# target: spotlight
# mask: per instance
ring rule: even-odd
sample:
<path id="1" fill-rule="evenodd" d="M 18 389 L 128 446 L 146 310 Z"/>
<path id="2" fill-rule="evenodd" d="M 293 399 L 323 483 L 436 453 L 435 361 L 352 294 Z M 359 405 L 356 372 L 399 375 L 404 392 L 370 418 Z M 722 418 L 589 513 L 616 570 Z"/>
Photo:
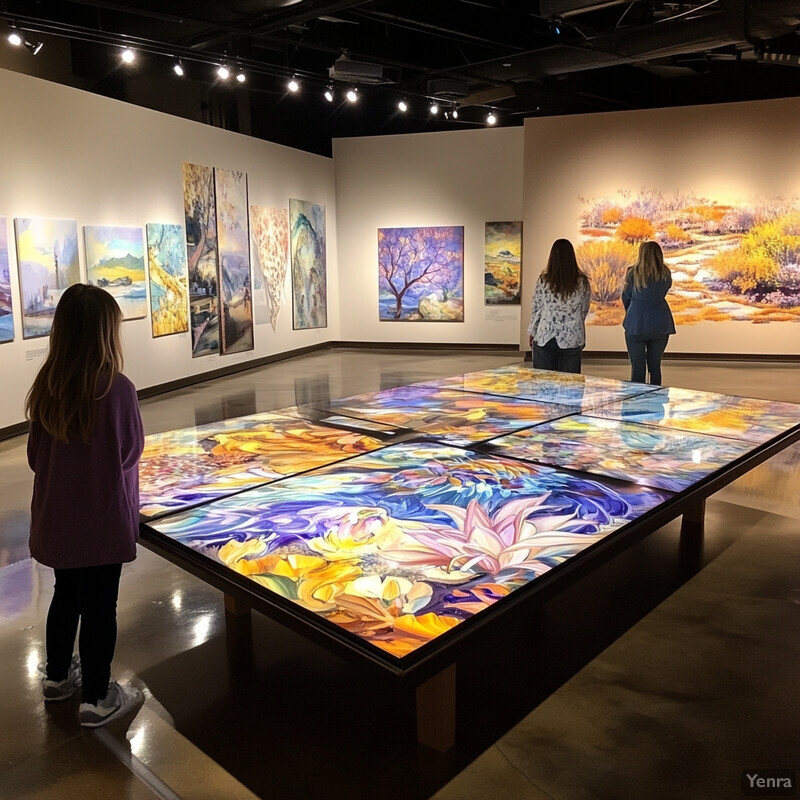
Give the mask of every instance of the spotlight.
<path id="1" fill-rule="evenodd" d="M 329 102 L 333 102 L 334 98 L 333 86 L 328 86 L 324 93 L 324 98 Z"/>
<path id="2" fill-rule="evenodd" d="M 135 60 L 136 56 L 135 52 L 131 49 L 126 47 L 122 52 L 120 57 L 124 63 L 128 64 L 132 64 Z"/>
<path id="3" fill-rule="evenodd" d="M 287 84 L 288 90 L 293 93 L 298 93 L 300 86 L 295 77 L 292 77 Z"/>
<path id="4" fill-rule="evenodd" d="M 348 102 L 353 103 L 357 102 L 358 98 L 358 93 L 356 89 L 352 88 L 346 92 L 346 98 Z"/>
<path id="5" fill-rule="evenodd" d="M 19 32 L 18 32 L 16 28 L 12 28 L 7 37 L 9 43 L 14 46 L 19 46 L 23 43 L 23 39 Z"/>
<path id="6" fill-rule="evenodd" d="M 185 73 L 182 64 L 180 60 L 179 60 L 173 64 L 173 71 L 178 77 L 183 77 Z"/>
<path id="7" fill-rule="evenodd" d="M 40 41 L 35 44 L 25 40 L 24 45 L 34 57 L 40 52 L 44 45 L 44 43 Z"/>
<path id="8" fill-rule="evenodd" d="M 493 112 L 490 112 L 487 117 L 486 120 L 487 124 L 491 126 L 491 125 L 495 125 L 497 121 L 497 118 Z"/>
<path id="9" fill-rule="evenodd" d="M 230 75 L 230 71 L 226 65 L 220 65 L 216 71 L 217 76 L 222 80 L 227 80 Z"/>
<path id="10" fill-rule="evenodd" d="M 247 78 L 244 72 L 240 70 L 239 70 L 236 76 L 236 80 L 241 84 L 246 82 Z"/>
<path id="11" fill-rule="evenodd" d="M 399 101 L 398 106 L 399 111 L 405 113 L 408 109 L 408 105 L 405 99 Z"/>
<path id="12" fill-rule="evenodd" d="M 439 107 L 437 103 L 432 103 L 429 110 L 431 115 L 437 115 L 439 111 Z"/>
<path id="13" fill-rule="evenodd" d="M 451 117 L 454 119 L 458 119 L 458 110 L 454 108 L 451 113 Z"/>
<path id="14" fill-rule="evenodd" d="M 549 32 L 551 36 L 558 37 L 561 35 L 563 29 L 562 24 L 560 20 L 552 20 L 549 24 Z"/>

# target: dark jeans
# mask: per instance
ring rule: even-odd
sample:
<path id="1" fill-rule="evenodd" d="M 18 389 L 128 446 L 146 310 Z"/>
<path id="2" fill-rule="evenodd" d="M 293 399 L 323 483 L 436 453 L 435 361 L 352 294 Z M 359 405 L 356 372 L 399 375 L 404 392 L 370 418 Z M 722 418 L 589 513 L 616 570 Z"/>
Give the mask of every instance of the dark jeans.
<path id="1" fill-rule="evenodd" d="M 645 383 L 646 373 L 649 373 L 649 383 L 655 385 L 662 385 L 661 360 L 669 339 L 668 335 L 654 337 L 632 336 L 626 333 L 625 339 L 631 365 L 631 382 Z"/>
<path id="2" fill-rule="evenodd" d="M 122 564 L 113 564 L 84 568 L 55 570 L 55 587 L 46 622 L 47 678 L 58 681 L 67 677 L 73 652 L 76 635 L 80 621 L 79 649 L 83 684 L 83 701 L 95 704 L 107 694 L 117 634 L 116 609 Z"/>
<path id="3" fill-rule="evenodd" d="M 567 348 L 559 348 L 555 338 L 551 338 L 545 345 L 539 345 L 534 341 L 533 346 L 533 368 L 572 373 L 581 373 L 581 347 Z"/>

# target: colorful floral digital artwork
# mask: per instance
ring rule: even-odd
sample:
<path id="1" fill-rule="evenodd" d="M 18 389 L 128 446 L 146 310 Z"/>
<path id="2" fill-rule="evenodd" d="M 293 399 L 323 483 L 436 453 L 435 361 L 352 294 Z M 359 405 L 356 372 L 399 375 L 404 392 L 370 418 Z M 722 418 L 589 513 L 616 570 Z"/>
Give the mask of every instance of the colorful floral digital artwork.
<path id="1" fill-rule="evenodd" d="M 416 384 L 343 399 L 331 403 L 330 407 L 338 413 L 407 428 L 419 433 L 453 444 L 465 445 L 482 441 L 574 412 L 572 408 L 552 403 L 543 403 L 494 395 L 473 393 L 421 384 Z"/>
<path id="2" fill-rule="evenodd" d="M 597 416 L 743 440 L 757 444 L 762 443 L 800 424 L 800 405 L 676 388 L 666 388 L 595 409 L 592 413 Z"/>
<path id="3" fill-rule="evenodd" d="M 565 417 L 506 437 L 492 440 L 492 453 L 611 477 L 672 491 L 681 491 L 751 450 L 753 446 L 749 442 L 670 429 L 581 415 Z"/>
<path id="4" fill-rule="evenodd" d="M 369 436 L 271 413 L 265 413 L 147 436 L 140 464 L 140 513 L 150 518 L 222 497 L 287 476 L 313 469 L 381 446 L 381 442 Z"/>
<path id="5" fill-rule="evenodd" d="M 569 406 L 575 409 L 587 410 L 599 405 L 653 391 L 657 388 L 649 385 L 619 381 L 606 378 L 536 369 L 522 365 L 513 365 L 489 371 L 476 372 L 424 383 L 426 385 L 494 395 L 498 395 Z"/>
<path id="6" fill-rule="evenodd" d="M 398 658 L 406 656 L 587 548 L 667 499 L 670 494 L 633 484 L 615 484 L 589 476 L 582 478 L 556 469 L 484 455 L 436 443 L 407 443 L 396 445 L 152 522 L 150 527 L 242 574 L 271 591 Z"/>

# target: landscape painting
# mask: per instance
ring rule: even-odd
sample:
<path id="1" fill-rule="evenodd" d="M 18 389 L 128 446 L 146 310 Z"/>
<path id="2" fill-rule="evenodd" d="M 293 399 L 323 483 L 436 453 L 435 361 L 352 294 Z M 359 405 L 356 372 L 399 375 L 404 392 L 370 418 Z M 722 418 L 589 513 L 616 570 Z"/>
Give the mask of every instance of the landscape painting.
<path id="1" fill-rule="evenodd" d="M 263 286 L 264 299 L 269 321 L 273 329 L 276 330 L 279 313 L 284 301 L 284 287 L 288 262 L 289 240 L 288 215 L 285 208 L 265 207 L 250 205 L 251 230 L 257 262 L 253 269 L 254 285 Z"/>
<path id="2" fill-rule="evenodd" d="M 213 168 L 184 162 L 182 166 L 184 197 L 184 208 L 190 303 L 190 325 L 192 336 L 192 356 L 196 357 L 219 352 L 218 270 L 217 243 L 217 228 Z"/>
<path id="3" fill-rule="evenodd" d="M 104 289 L 114 297 L 121 309 L 124 320 L 143 318 L 147 313 L 147 296 L 143 241 L 141 228 L 106 226 L 84 226 L 84 240 L 88 283 Z"/>
<path id="4" fill-rule="evenodd" d="M 597 325 L 619 325 L 625 313 L 620 300 L 627 267 L 635 261 L 640 242 L 651 240 L 659 241 L 674 281 L 668 299 L 676 324 L 737 321 L 755 324 L 800 322 L 800 198 L 746 199 L 736 202 L 724 202 L 690 193 L 667 194 L 657 189 L 644 188 L 637 192 L 622 190 L 613 195 L 589 199 L 581 198 L 580 243 L 575 251 L 581 269 L 588 275 L 592 286 L 592 309 L 587 322 Z"/>
<path id="5" fill-rule="evenodd" d="M 521 258 L 522 246 L 522 222 L 485 222 L 484 270 L 484 305 L 520 305 Z"/>
<path id="6" fill-rule="evenodd" d="M 187 332 L 189 328 L 188 313 L 189 304 L 188 291 L 188 272 L 186 258 L 185 240 L 182 225 L 150 223 L 146 224 L 150 292 L 151 324 L 153 338 L 172 334 Z"/>
<path id="7" fill-rule="evenodd" d="M 464 226 L 441 226 L 443 227 L 379 228 L 378 236 L 379 320 L 384 321 L 417 321 L 464 322 L 463 269 Z"/>
<path id="8" fill-rule="evenodd" d="M 0 217 L 0 343 L 8 342 L 14 340 L 14 330 L 13 307 L 11 289 L 7 231 L 6 217 Z"/>
<path id="9" fill-rule="evenodd" d="M 291 263 L 293 311 L 293 330 L 327 327 L 327 290 L 325 207 L 307 201 L 290 199 L 289 204 L 290 249 Z"/>
<path id="10" fill-rule="evenodd" d="M 22 305 L 22 327 L 24 340 L 49 335 L 56 305 L 64 289 L 81 280 L 78 249 L 77 221 L 27 218 L 16 218 L 14 222 L 16 237 L 17 257 Z"/>
<path id="11" fill-rule="evenodd" d="M 245 172 L 225 170 L 217 168 L 215 172 L 215 186 L 220 284 L 220 350 L 223 354 L 247 351 L 254 349 L 253 328 L 252 291 L 250 265 L 247 177 Z"/>

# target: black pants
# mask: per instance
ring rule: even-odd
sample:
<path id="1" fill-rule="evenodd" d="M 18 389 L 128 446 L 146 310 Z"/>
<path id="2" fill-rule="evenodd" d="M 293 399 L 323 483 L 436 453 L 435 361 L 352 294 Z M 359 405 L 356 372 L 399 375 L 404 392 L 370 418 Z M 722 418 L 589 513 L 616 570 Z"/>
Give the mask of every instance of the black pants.
<path id="1" fill-rule="evenodd" d="M 79 649 L 83 683 L 83 701 L 95 704 L 107 694 L 117 634 L 116 610 L 122 564 L 112 564 L 93 567 L 55 570 L 55 587 L 46 623 L 47 677 L 51 680 L 61 681 L 67 677 L 80 621 Z"/>
<path id="2" fill-rule="evenodd" d="M 632 336 L 625 333 L 625 339 L 631 365 L 631 382 L 645 383 L 646 371 L 650 378 L 649 383 L 655 385 L 662 385 L 661 361 L 669 339 L 668 335 L 650 337 Z"/>
<path id="3" fill-rule="evenodd" d="M 545 345 L 539 345 L 533 342 L 533 368 L 550 370 L 577 374 L 581 372 L 581 347 L 567 348 L 559 347 L 555 338 L 551 338 Z"/>

